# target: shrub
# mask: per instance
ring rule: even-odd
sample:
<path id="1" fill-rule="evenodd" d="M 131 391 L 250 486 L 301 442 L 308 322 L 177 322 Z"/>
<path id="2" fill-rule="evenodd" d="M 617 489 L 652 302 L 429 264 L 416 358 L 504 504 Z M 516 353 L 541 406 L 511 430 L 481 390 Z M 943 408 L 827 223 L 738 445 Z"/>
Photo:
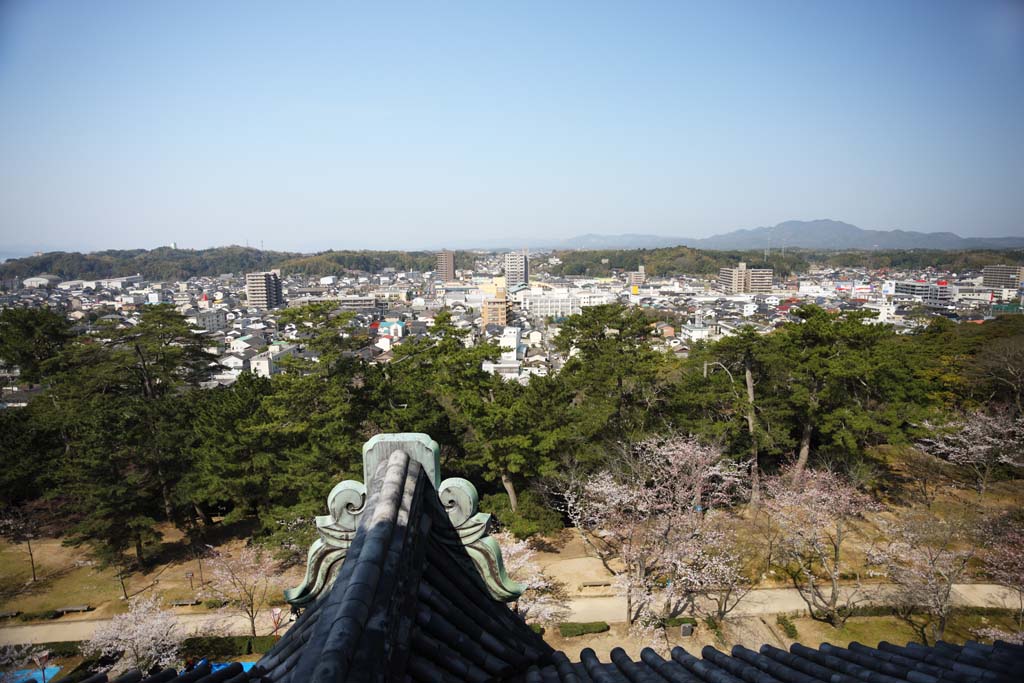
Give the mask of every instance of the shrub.
<path id="1" fill-rule="evenodd" d="M 791 639 L 796 639 L 798 636 L 798 631 L 795 625 L 789 617 L 783 614 L 778 614 L 776 620 L 777 624 L 782 628 L 786 636 Z"/>
<path id="2" fill-rule="evenodd" d="M 221 658 L 242 656 L 252 654 L 262 654 L 270 650 L 277 641 L 276 636 L 258 636 L 254 638 L 250 636 L 207 636 L 188 638 L 183 642 L 181 650 L 182 656 L 186 658 Z"/>
<path id="3" fill-rule="evenodd" d="M 597 622 L 567 622 L 559 624 L 559 632 L 564 637 L 574 637 L 583 635 L 607 632 L 610 628 L 607 622 L 599 621 Z"/>
<path id="4" fill-rule="evenodd" d="M 72 657 L 80 655 L 80 649 L 81 641 L 57 641 L 53 642 L 41 643 L 36 647 L 48 651 L 52 657 Z"/>
<path id="5" fill-rule="evenodd" d="M 695 617 L 672 617 L 662 620 L 661 626 L 670 628 L 677 627 L 685 624 L 689 624 L 695 626 L 699 625 Z"/>
<path id="6" fill-rule="evenodd" d="M 27 612 L 18 616 L 19 621 L 25 621 L 52 620 L 61 616 L 61 613 L 55 610 L 45 610 L 47 611 L 33 612 Z"/>
<path id="7" fill-rule="evenodd" d="M 715 634 L 717 640 L 721 643 L 725 643 L 725 638 L 720 626 L 719 622 L 713 615 L 709 615 L 704 618 L 705 626 L 712 632 Z"/>
<path id="8" fill-rule="evenodd" d="M 539 624 L 529 624 L 530 628 L 537 634 L 543 636 L 545 632 L 545 630 L 543 626 Z"/>
<path id="9" fill-rule="evenodd" d="M 547 535 L 556 533 L 564 527 L 560 514 L 544 502 L 540 495 L 527 489 L 518 496 L 518 510 L 513 513 L 506 494 L 492 494 L 483 497 L 479 505 L 480 510 L 494 515 L 500 524 L 517 538 L 523 539 L 536 535 Z"/>
<path id="10" fill-rule="evenodd" d="M 228 601 L 221 599 L 214 598 L 212 599 L 207 599 L 202 602 L 203 606 L 208 609 L 219 609 L 227 605 Z"/>

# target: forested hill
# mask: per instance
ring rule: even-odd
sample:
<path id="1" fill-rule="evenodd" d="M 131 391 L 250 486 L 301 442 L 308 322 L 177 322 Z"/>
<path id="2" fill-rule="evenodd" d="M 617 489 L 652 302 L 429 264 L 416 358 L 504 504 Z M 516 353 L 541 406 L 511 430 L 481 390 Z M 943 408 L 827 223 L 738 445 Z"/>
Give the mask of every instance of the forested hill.
<path id="1" fill-rule="evenodd" d="M 1024 264 L 1024 249 L 947 251 L 926 249 L 916 250 L 848 250 L 836 251 L 787 249 L 784 255 L 779 249 L 766 255 L 761 250 L 727 251 L 712 251 L 680 246 L 664 248 L 575 251 L 559 251 L 554 254 L 562 261 L 561 265 L 548 267 L 550 273 L 567 275 L 607 276 L 615 269 L 636 270 L 642 263 L 648 274 L 659 275 L 688 273 L 709 275 L 716 274 L 721 267 L 732 266 L 741 261 L 748 263 L 751 267 L 771 267 L 781 276 L 804 271 L 812 264 L 837 267 L 848 266 L 875 269 L 922 270 L 928 267 L 955 272 L 978 270 L 990 264 Z"/>
<path id="2" fill-rule="evenodd" d="M 165 247 L 149 250 L 110 250 L 90 253 L 70 252 L 51 252 L 36 256 L 8 260 L 0 264 L 0 278 L 27 277 L 49 272 L 65 279 L 83 279 L 113 277 L 137 273 L 154 280 L 175 280 L 198 276 L 210 276 L 226 273 L 240 273 L 280 268 L 286 273 L 331 274 L 346 270 L 377 272 L 389 267 L 399 270 L 432 270 L 437 260 L 432 252 L 372 251 L 328 251 L 315 254 L 261 250 L 247 247 L 229 246 L 198 250 L 176 249 Z M 472 267 L 472 256 L 465 252 L 456 252 L 456 266 L 462 268 Z"/>
<path id="3" fill-rule="evenodd" d="M 109 250 L 89 253 L 71 252 L 49 252 L 41 255 L 8 260 L 0 265 L 0 275 L 5 278 L 33 276 L 42 273 L 51 273 L 65 279 L 84 279 L 114 277 L 139 273 L 149 279 L 160 280 L 186 279 L 191 276 L 264 270 L 275 267 L 282 262 L 301 255 L 287 252 L 268 251 L 238 246 L 230 246 L 198 250 L 176 249 L 165 247 L 149 250 Z"/>
<path id="4" fill-rule="evenodd" d="M 337 274 L 346 271 L 380 272 L 385 269 L 428 271 L 435 267 L 435 253 L 426 251 L 396 251 L 334 250 L 310 254 L 261 250 L 247 247 L 230 246 L 198 250 L 176 249 L 165 247 L 149 250 L 110 250 L 90 253 L 70 252 L 50 252 L 36 256 L 8 260 L 0 264 L 0 278 L 27 277 L 50 272 L 64 279 L 84 279 L 113 277 L 138 273 L 151 280 L 174 280 L 228 273 L 240 273 L 279 268 L 286 274 L 301 273 L 312 275 Z M 933 267 L 954 272 L 977 270 L 988 264 L 1024 264 L 1024 249 L 948 251 L 940 250 L 920 250 L 822 251 L 802 250 L 772 251 L 767 257 L 759 250 L 713 251 L 682 247 L 648 249 L 582 250 L 554 252 L 563 262 L 556 266 L 543 266 L 548 273 L 566 275 L 607 276 L 614 270 L 636 270 L 642 263 L 650 275 L 685 274 L 715 274 L 722 267 L 745 261 L 753 267 L 772 267 L 781 277 L 804 271 L 813 263 L 831 266 L 854 266 L 911 270 Z M 456 268 L 473 268 L 474 257 L 471 252 L 457 251 Z"/>

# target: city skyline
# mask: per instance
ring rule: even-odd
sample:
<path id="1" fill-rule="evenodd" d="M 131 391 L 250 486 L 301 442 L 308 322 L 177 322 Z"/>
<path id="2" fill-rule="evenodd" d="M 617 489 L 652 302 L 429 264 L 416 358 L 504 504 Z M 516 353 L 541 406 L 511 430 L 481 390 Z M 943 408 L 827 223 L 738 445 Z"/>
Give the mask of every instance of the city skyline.
<path id="1" fill-rule="evenodd" d="M 301 252 L 330 248 L 433 249 L 445 246 L 529 246 L 533 240 L 630 233 L 696 238 L 800 218 L 831 217 L 868 228 L 955 232 L 965 237 L 1024 235 L 1024 6 L 1007 1 L 765 5 L 745 3 L 611 5 L 411 6 L 395 9 L 312 4 L 301 8 L 255 3 L 147 5 L 104 1 L 83 6 L 45 2 L 5 4 L 0 15 L 0 252 L 8 256 L 53 249 L 148 248 L 173 242 L 190 249 L 230 243 Z"/>

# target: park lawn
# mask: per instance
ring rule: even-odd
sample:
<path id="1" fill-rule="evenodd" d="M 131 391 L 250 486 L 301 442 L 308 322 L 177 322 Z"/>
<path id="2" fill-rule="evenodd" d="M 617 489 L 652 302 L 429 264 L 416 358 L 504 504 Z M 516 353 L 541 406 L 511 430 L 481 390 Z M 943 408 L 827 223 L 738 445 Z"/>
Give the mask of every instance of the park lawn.
<path id="1" fill-rule="evenodd" d="M 65 547 L 59 539 L 45 538 L 35 542 L 38 581 L 32 584 L 28 556 L 23 546 L 0 542 L 0 611 L 19 611 L 23 613 L 40 613 L 68 606 L 86 604 L 96 608 L 91 612 L 71 614 L 60 618 L 65 621 L 84 619 L 106 618 L 128 610 L 114 568 L 102 568 L 91 562 L 86 548 Z M 154 589 L 167 603 L 201 597 L 198 565 L 193 559 L 179 555 L 166 562 L 154 564 L 143 571 L 134 572 L 124 578 L 129 597 Z M 268 597 L 271 604 L 279 604 L 284 601 L 281 592 L 284 586 L 297 585 L 301 582 L 305 566 L 294 566 L 274 576 L 274 586 Z M 240 546 L 245 540 L 231 538 L 217 547 L 222 549 Z M 205 607 L 199 606 L 185 611 L 205 611 Z M 193 572 L 191 586 L 186 572 Z M 171 536 L 174 531 L 170 530 L 164 536 Z"/>
<path id="2" fill-rule="evenodd" d="M 841 628 L 834 628 L 828 624 L 805 617 L 794 618 L 793 623 L 797 627 L 798 635 L 796 641 L 810 647 L 816 647 L 822 643 L 828 643 L 839 646 L 845 646 L 854 641 L 874 648 L 882 640 L 901 645 L 919 640 L 914 631 L 909 625 L 895 617 L 850 617 Z"/>
<path id="3" fill-rule="evenodd" d="M 815 647 L 825 642 L 839 646 L 845 646 L 854 641 L 875 648 L 879 642 L 885 641 L 902 646 L 909 642 L 921 642 L 921 637 L 910 625 L 894 616 L 875 616 L 871 617 L 850 617 L 842 628 L 836 629 L 827 624 L 804 617 L 792 619 L 798 630 L 797 641 L 809 647 Z M 1004 615 L 984 615 L 957 613 L 951 617 L 942 639 L 950 643 L 961 644 L 968 640 L 980 640 L 972 631 L 980 628 L 993 627 L 1015 632 L 1016 626 L 1013 617 L 1008 613 Z"/>

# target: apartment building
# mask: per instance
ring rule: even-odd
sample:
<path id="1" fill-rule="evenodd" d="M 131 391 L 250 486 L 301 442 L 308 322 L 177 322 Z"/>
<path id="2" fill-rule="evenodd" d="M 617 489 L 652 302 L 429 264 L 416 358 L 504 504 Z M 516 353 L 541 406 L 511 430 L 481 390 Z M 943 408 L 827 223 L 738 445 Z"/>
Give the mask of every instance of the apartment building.
<path id="1" fill-rule="evenodd" d="M 249 308 L 264 310 L 281 307 L 284 303 L 282 284 L 279 270 L 246 274 L 246 295 Z"/>
<path id="2" fill-rule="evenodd" d="M 718 284 L 719 289 L 725 294 L 760 293 L 770 293 L 773 288 L 773 269 L 748 269 L 746 263 L 741 262 L 734 268 L 721 268 L 719 273 Z"/>

